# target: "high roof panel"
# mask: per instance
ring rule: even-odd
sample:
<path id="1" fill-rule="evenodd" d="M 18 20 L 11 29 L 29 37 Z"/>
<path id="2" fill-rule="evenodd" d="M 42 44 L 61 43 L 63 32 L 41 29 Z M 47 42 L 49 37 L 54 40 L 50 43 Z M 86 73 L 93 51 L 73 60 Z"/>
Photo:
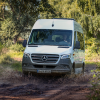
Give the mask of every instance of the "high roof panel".
<path id="1" fill-rule="evenodd" d="M 53 18 L 51 19 L 56 19 L 67 20 L 74 20 L 75 22 L 75 19 L 71 18 Z"/>
<path id="2" fill-rule="evenodd" d="M 38 20 L 37 20 L 33 27 L 33 29 L 58 29 L 69 30 L 73 30 L 74 28 L 74 20 L 66 20 L 52 19 L 40 19 Z"/>

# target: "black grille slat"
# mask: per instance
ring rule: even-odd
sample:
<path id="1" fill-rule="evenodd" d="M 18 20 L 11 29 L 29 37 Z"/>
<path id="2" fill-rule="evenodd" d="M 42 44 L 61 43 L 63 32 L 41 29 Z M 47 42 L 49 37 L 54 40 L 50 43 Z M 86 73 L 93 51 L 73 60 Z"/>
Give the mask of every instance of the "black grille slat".
<path id="1" fill-rule="evenodd" d="M 31 54 L 31 58 L 33 62 L 38 63 L 56 63 L 58 61 L 59 57 L 59 55 L 53 54 Z M 42 57 L 45 56 L 47 57 L 46 60 L 43 60 Z"/>
<path id="2" fill-rule="evenodd" d="M 41 65 L 34 65 L 35 68 L 45 68 Z M 44 66 L 47 68 L 55 68 L 57 66 Z"/>

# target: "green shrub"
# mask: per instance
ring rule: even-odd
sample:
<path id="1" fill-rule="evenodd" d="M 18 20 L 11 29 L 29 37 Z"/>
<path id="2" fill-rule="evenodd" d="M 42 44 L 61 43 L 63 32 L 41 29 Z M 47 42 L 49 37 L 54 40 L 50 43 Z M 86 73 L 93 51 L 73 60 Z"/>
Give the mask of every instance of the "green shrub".
<path id="1" fill-rule="evenodd" d="M 4 48 L 3 47 L 3 46 L 0 41 L 0 49 Z"/>
<path id="2" fill-rule="evenodd" d="M 88 99 L 91 100 L 100 100 L 100 68 L 98 71 L 98 69 L 94 71 L 95 75 L 94 73 L 93 78 L 91 82 L 92 86 L 90 89 L 91 91 L 90 95 L 88 95 Z"/>
<path id="3" fill-rule="evenodd" d="M 87 40 L 85 40 L 85 44 L 89 46 L 91 46 L 93 44 L 97 44 L 98 40 L 95 38 L 91 38 Z"/>
<path id="4" fill-rule="evenodd" d="M 12 64 L 11 67 L 16 70 L 21 72 L 22 70 L 22 63 L 20 62 L 16 62 Z"/>
<path id="5" fill-rule="evenodd" d="M 23 52 L 17 52 L 10 50 L 12 51 L 10 51 L 6 54 L 8 55 L 12 58 L 22 58 L 23 56 Z"/>
<path id="6" fill-rule="evenodd" d="M 0 53 L 1 53 L 3 46 L 1 42 L 0 43 Z"/>
<path id="7" fill-rule="evenodd" d="M 8 55 L 5 55 L 1 60 L 0 62 L 3 64 L 12 64 L 14 60 Z"/>
<path id="8" fill-rule="evenodd" d="M 22 52 L 26 49 L 20 44 L 17 43 L 9 47 L 11 51 L 12 50 L 19 52 Z"/>
<path id="9" fill-rule="evenodd" d="M 99 55 L 100 51 L 99 44 L 100 46 L 100 40 L 99 40 L 95 38 L 91 38 L 87 40 L 86 47 L 87 47 L 86 50 L 86 55 L 89 57 L 95 55 L 97 56 L 98 53 Z M 86 42 L 86 41 L 85 40 L 85 42 Z"/>

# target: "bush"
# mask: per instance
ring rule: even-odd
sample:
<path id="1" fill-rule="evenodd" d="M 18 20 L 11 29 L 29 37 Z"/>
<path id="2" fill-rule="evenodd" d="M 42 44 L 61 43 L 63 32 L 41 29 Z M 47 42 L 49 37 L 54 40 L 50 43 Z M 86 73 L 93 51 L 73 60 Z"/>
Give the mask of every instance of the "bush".
<path id="1" fill-rule="evenodd" d="M 1 53 L 3 46 L 0 41 L 0 53 Z"/>
<path id="2" fill-rule="evenodd" d="M 22 63 L 20 62 L 16 62 L 12 64 L 11 67 L 16 70 L 21 72 L 22 70 Z"/>
<path id="3" fill-rule="evenodd" d="M 87 40 L 86 47 L 87 47 L 86 50 L 86 55 L 88 56 L 92 56 L 94 54 L 99 54 L 100 52 L 99 46 L 100 44 L 100 40 L 98 40 L 95 38 L 91 38 Z M 85 42 L 86 42 L 86 41 L 85 40 Z"/>
<path id="4" fill-rule="evenodd" d="M 15 44 L 11 46 L 10 45 L 10 50 L 13 50 L 18 52 L 22 52 L 26 49 L 20 44 L 17 43 Z"/>
<path id="5" fill-rule="evenodd" d="M 7 55 L 5 55 L 0 62 L 3 64 L 12 64 L 14 60 L 9 56 Z"/>
<path id="6" fill-rule="evenodd" d="M 96 70 L 94 71 L 95 75 L 94 73 L 93 78 L 91 82 L 92 86 L 90 89 L 91 91 L 90 95 L 88 95 L 88 99 L 91 100 L 100 100 L 100 69 L 98 70 Z"/>
<path id="7" fill-rule="evenodd" d="M 100 44 L 98 40 L 99 39 L 93 38 L 91 38 L 85 41 L 85 43 L 86 45 L 91 46 L 93 44 Z"/>

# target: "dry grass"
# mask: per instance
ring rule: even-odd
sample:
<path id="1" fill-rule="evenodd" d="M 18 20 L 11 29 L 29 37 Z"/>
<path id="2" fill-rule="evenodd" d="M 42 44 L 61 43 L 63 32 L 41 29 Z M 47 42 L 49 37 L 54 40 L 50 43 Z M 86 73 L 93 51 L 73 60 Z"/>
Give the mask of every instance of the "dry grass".
<path id="1" fill-rule="evenodd" d="M 30 73 L 28 76 L 24 76 L 22 73 L 22 72 L 19 72 L 19 71 L 15 70 L 9 66 L 9 67 L 2 67 L 2 66 L 0 66 L 0 70 L 1 72 L 0 72 L 0 80 L 6 80 L 6 81 L 9 81 L 10 83 L 24 83 L 25 82 L 25 83 L 34 83 L 35 84 L 35 83 L 38 84 L 38 83 L 41 83 L 39 82 L 40 80 L 39 79 L 37 80 L 37 78 L 35 76 L 32 76 Z M 2 71 L 1 70 L 2 70 Z"/>
<path id="2" fill-rule="evenodd" d="M 89 83 L 93 77 L 93 74 L 86 74 L 84 75 L 80 74 L 78 75 L 77 75 L 75 79 L 74 78 L 75 83 L 84 83 L 82 84 L 86 83 Z"/>

